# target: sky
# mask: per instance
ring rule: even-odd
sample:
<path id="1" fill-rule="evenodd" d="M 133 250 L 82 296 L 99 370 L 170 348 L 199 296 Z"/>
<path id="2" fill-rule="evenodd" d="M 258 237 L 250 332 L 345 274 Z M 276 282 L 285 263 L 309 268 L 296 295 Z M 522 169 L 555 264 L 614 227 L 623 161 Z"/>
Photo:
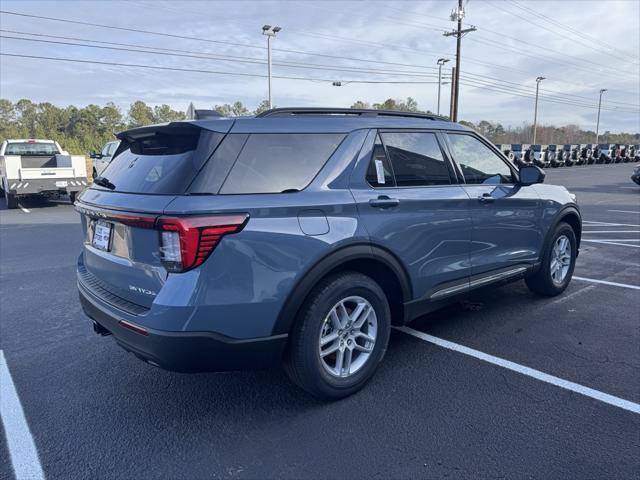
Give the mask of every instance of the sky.
<path id="1" fill-rule="evenodd" d="M 130 103 L 139 99 L 153 105 L 166 103 L 183 111 L 192 101 L 198 109 L 239 100 L 252 109 L 267 97 L 266 37 L 261 34 L 265 23 L 283 28 L 273 40 L 273 101 L 276 106 L 349 107 L 356 99 L 371 103 L 413 97 L 421 109 L 437 111 L 438 58 L 452 59 L 443 70 L 441 112 L 448 115 L 450 92 L 450 70 L 455 62 L 455 38 L 442 35 L 455 27 L 449 16 L 456 2 L 452 0 L 341 1 L 337 0 L 237 1 L 142 0 L 122 1 L 1 0 L 1 11 L 113 26 L 120 29 L 0 13 L 0 96 L 14 101 L 23 98 L 65 106 L 115 102 L 125 113 Z M 538 122 L 544 125 L 576 124 L 585 129 L 595 130 L 599 92 L 604 88 L 600 132 L 640 132 L 640 0 L 467 0 L 464 23 L 478 29 L 462 38 L 459 118 L 475 122 L 483 119 L 516 127 L 533 121 L 536 77 L 541 76 Z M 17 57 L 11 55 L 61 58 L 103 63 L 99 64 Z"/>

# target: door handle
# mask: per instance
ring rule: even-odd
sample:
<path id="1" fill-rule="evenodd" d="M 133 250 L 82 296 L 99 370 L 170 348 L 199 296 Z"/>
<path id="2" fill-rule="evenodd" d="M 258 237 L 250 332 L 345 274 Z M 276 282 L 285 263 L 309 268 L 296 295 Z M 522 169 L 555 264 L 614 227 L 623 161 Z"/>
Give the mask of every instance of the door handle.
<path id="1" fill-rule="evenodd" d="M 481 204 L 482 203 L 490 203 L 495 201 L 495 198 L 490 195 L 492 194 L 486 193 L 485 193 L 480 196 L 477 197 Z"/>
<path id="2" fill-rule="evenodd" d="M 372 199 L 368 201 L 370 205 L 375 208 L 383 208 L 381 209 L 392 208 L 398 206 L 400 202 L 398 199 L 392 198 L 385 195 L 381 195 L 376 199 Z"/>

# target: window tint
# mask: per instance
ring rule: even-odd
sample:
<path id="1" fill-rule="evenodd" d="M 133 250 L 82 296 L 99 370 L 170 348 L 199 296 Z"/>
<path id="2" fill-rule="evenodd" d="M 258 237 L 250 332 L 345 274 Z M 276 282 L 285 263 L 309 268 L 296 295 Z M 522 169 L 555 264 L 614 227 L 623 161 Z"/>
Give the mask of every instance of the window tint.
<path id="1" fill-rule="evenodd" d="M 507 165 L 502 159 L 487 146 L 478 139 L 470 135 L 456 134 L 448 134 L 455 159 L 461 169 L 467 184 L 490 184 L 513 183 L 514 181 L 511 169 Z"/>
<path id="2" fill-rule="evenodd" d="M 185 190 L 221 139 L 222 134 L 192 128 L 188 130 L 181 129 L 171 133 L 159 133 L 147 136 L 142 139 L 126 143 L 126 148 L 112 160 L 102 174 L 115 186 L 114 191 L 133 193 L 166 194 L 183 194 Z M 104 188 L 94 184 L 93 188 Z"/>
<path id="3" fill-rule="evenodd" d="M 375 187 L 395 186 L 391 168 L 383 145 L 379 135 L 377 135 L 372 157 L 367 173 L 366 179 L 369 184 Z"/>
<path id="4" fill-rule="evenodd" d="M 251 134 L 247 140 L 220 191 L 221 194 L 266 193 L 277 193 L 289 190 L 302 190 L 310 183 L 344 138 L 344 134 Z"/>
<path id="5" fill-rule="evenodd" d="M 5 155 L 32 156 L 52 156 L 60 153 L 54 143 L 23 142 L 25 143 L 7 143 L 5 150 Z"/>
<path id="6" fill-rule="evenodd" d="M 401 132 L 393 133 L 382 133 L 382 138 L 386 147 L 392 166 L 397 186 L 419 186 L 451 184 L 449 172 L 435 135 L 431 133 L 405 133 Z"/>

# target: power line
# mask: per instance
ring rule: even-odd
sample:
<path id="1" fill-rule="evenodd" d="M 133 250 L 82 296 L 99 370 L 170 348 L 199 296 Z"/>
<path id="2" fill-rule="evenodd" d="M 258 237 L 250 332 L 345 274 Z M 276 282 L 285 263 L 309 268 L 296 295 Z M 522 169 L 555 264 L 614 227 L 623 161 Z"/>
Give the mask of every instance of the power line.
<path id="1" fill-rule="evenodd" d="M 467 77 L 462 79 L 460 84 L 474 87 L 481 88 L 500 93 L 527 98 L 535 98 L 535 94 L 519 89 L 512 87 L 506 87 L 503 85 L 475 79 L 471 79 Z M 588 103 L 546 95 L 540 95 L 539 98 L 547 102 L 586 108 L 597 110 L 597 103 Z M 629 113 L 640 113 L 640 110 L 613 106 L 602 108 L 606 110 Z"/>
<path id="2" fill-rule="evenodd" d="M 592 67 L 565 60 L 555 59 L 534 54 L 516 47 L 506 45 L 495 40 L 483 38 L 473 38 L 474 41 L 495 47 L 496 46 L 501 49 L 511 51 L 531 58 L 544 60 L 544 62 L 551 63 L 565 67 L 571 66 L 592 74 L 594 73 L 594 67 Z M 584 59 L 576 59 L 579 61 L 590 64 L 596 67 L 599 75 L 605 75 L 610 76 L 614 75 L 604 68 L 603 67 L 602 63 L 595 62 Z M 505 38 L 509 38 L 527 45 L 532 46 L 561 54 L 563 52 L 560 52 L 543 47 L 527 42 L 521 41 L 512 37 L 502 36 Z M 637 75 L 637 73 L 621 69 L 618 71 L 630 75 Z"/>
<path id="3" fill-rule="evenodd" d="M 132 64 L 116 62 L 110 62 L 91 60 L 16 54 L 0 52 L 0 56 L 78 63 L 102 65 L 131 68 L 138 68 L 167 71 L 189 72 L 260 78 L 265 78 L 267 75 L 249 73 L 217 71 L 201 69 L 197 69 L 140 64 Z M 504 86 L 487 83 L 476 80 L 462 79 L 461 84 L 473 87 L 478 87 L 506 95 L 532 98 L 532 94 L 527 94 L 517 91 L 503 88 Z M 344 83 L 380 84 L 434 84 L 438 82 L 392 81 L 345 80 Z M 331 82 L 332 79 L 284 76 L 274 76 L 274 78 L 303 81 L 322 82 Z M 541 96 L 541 100 L 552 103 L 556 103 L 595 109 L 593 105 L 580 104 Z M 607 108 L 603 106 L 602 110 L 621 111 L 627 111 L 613 107 Z M 628 111 L 631 113 L 640 113 L 636 111 Z"/>
<path id="4" fill-rule="evenodd" d="M 65 22 L 83 24 L 119 30 L 124 30 L 156 35 L 174 37 L 207 42 L 229 44 L 237 46 L 256 48 L 264 50 L 264 47 L 228 42 L 224 42 L 207 39 L 155 32 L 90 23 L 51 17 L 23 14 L 14 12 L 0 11 L 0 13 Z M 392 66 L 398 66 L 415 68 L 423 70 L 437 70 L 437 68 L 413 64 L 335 55 L 284 49 L 277 49 L 283 52 L 336 59 Z M 120 45 L 182 53 L 196 53 L 186 50 L 170 49 L 164 48 L 131 44 L 122 44 L 97 40 L 92 40 L 74 37 L 61 37 L 35 33 L 8 31 L 22 34 L 36 36 L 44 36 L 52 38 L 59 38 L 73 40 L 86 41 L 108 45 Z M 519 72 L 526 74 L 530 73 L 510 66 L 503 66 L 490 62 L 486 62 L 466 57 L 467 62 L 506 70 L 510 73 Z M 283 66 L 291 66 L 292 68 L 317 67 L 333 68 L 333 65 L 311 64 L 300 62 L 278 62 Z M 249 64 L 251 59 L 256 62 L 265 61 L 256 58 L 217 54 L 208 54 L 212 57 L 225 61 L 225 57 L 240 60 L 245 60 Z M 403 71 L 394 71 L 395 76 L 399 73 L 414 76 L 427 76 L 426 72 L 422 73 Z M 467 75 L 474 75 L 502 82 L 515 83 L 489 76 L 466 72 Z M 629 102 L 615 102 L 611 100 L 607 103 L 617 103 L 627 105 Z M 571 82 L 571 85 L 580 85 L 590 88 L 594 87 Z M 386 73 L 382 69 L 378 69 L 379 74 Z M 352 67 L 344 67 L 346 72 Z M 571 94 L 564 95 L 579 97 Z M 353 66 L 354 70 L 360 68 Z M 365 73 L 373 73 L 373 71 Z"/>
<path id="5" fill-rule="evenodd" d="M 606 46 L 609 50 L 616 51 L 633 60 L 634 55 L 623 51 L 607 43 L 601 39 L 598 39 L 586 33 L 580 31 L 565 23 L 559 22 L 555 19 L 527 7 L 513 0 L 511 0 L 511 3 L 518 8 L 536 16 L 544 20 L 551 21 L 561 26 L 570 31 L 575 35 L 584 39 L 598 46 L 602 45 Z M 632 61 L 632 63 L 640 63 L 637 61 Z"/>
<path id="6" fill-rule="evenodd" d="M 204 55 L 189 51 L 183 51 L 184 53 L 172 53 L 161 51 L 152 51 L 133 48 L 126 48 L 59 41 L 17 37 L 5 35 L 0 35 L 0 38 L 23 41 L 90 48 L 151 54 L 177 57 L 202 59 L 265 65 L 267 63 L 264 59 L 218 55 Z M 387 70 L 340 67 L 335 67 L 327 65 L 296 63 L 280 62 L 275 62 L 272 64 L 292 68 L 320 70 L 339 71 L 344 72 L 367 73 L 379 75 L 394 75 L 415 77 L 436 78 L 437 74 L 431 74 L 420 72 L 391 71 Z M 1 33 L 6 30 L 0 30 Z M 134 46 L 129 43 L 128 46 Z"/>
<path id="7" fill-rule="evenodd" d="M 205 73 L 210 74 L 236 76 L 262 78 L 266 78 L 268 75 L 242 72 L 232 72 L 176 67 L 159 66 L 155 65 L 137 64 L 80 59 L 19 54 L 0 52 L 0 56 L 58 61 L 113 66 L 139 68 L 185 72 Z M 376 81 L 353 79 L 355 80 L 345 80 L 344 83 L 378 84 L 382 83 L 387 84 L 436 84 L 436 81 Z M 326 82 L 332 82 L 336 79 L 322 78 L 316 78 L 276 75 L 271 78 L 303 81 Z"/>
<path id="8" fill-rule="evenodd" d="M 544 60 L 544 62 L 559 65 L 563 67 L 570 66 L 581 70 L 587 73 L 594 74 L 594 69 L 584 65 L 582 65 L 564 60 L 558 60 L 529 53 L 520 49 L 514 47 L 508 46 L 493 40 L 473 38 L 473 41 L 486 45 L 497 47 L 503 50 L 511 51 L 527 57 Z M 600 76 L 605 75 L 611 77 L 620 78 L 617 76 L 602 68 L 600 64 L 593 63 L 601 68 L 597 71 Z M 631 75 L 634 73 L 620 69 L 620 73 L 625 73 Z"/>
<path id="9" fill-rule="evenodd" d="M 510 86 L 514 86 L 529 90 L 530 86 L 493 77 L 469 72 L 461 71 L 461 73 L 467 76 L 476 77 L 485 81 L 485 79 L 489 80 Z M 560 94 L 556 96 L 574 97 L 581 100 L 594 101 L 593 97 L 588 97 L 581 95 L 577 95 L 546 88 L 540 88 L 540 92 L 546 92 L 552 94 Z M 640 104 L 631 104 L 628 102 L 608 101 L 609 104 L 617 104 L 625 106 L 631 106 L 640 108 Z"/>
<path id="10" fill-rule="evenodd" d="M 180 35 L 154 31 L 136 29 L 88 22 L 36 15 L 0 10 L 1 14 L 12 15 L 54 21 L 110 29 L 174 38 L 233 46 L 253 49 L 266 50 L 266 47 L 254 45 L 232 42 L 215 40 L 204 38 Z M 352 57 L 304 51 L 280 48 L 276 49 L 272 50 L 287 53 L 298 54 L 344 60 L 371 62 L 373 60 Z M 401 66 L 413 66 L 400 63 L 376 61 L 373 62 Z M 413 50 L 420 53 L 434 53 L 414 49 L 407 47 L 399 47 L 404 49 Z M 421 67 L 436 70 L 438 70 L 434 67 Z M 384 44 L 387 46 L 394 46 Z"/>
<path id="11" fill-rule="evenodd" d="M 0 35 L 0 38 L 4 38 L 18 40 L 32 41 L 73 46 L 87 47 L 141 53 L 158 54 L 172 56 L 194 58 L 200 58 L 214 60 L 218 60 L 218 58 L 201 55 L 184 55 L 172 53 L 158 52 L 127 48 L 102 47 L 102 46 L 53 41 L 46 40 L 32 39 Z M 518 88 L 526 91 L 527 86 L 515 83 L 492 78 L 481 75 L 465 72 L 465 76 L 469 75 L 471 80 L 486 82 L 485 78 L 498 81 L 503 84 L 507 84 L 514 90 Z M 399 72 L 381 71 L 372 71 L 342 68 L 336 68 L 337 70 L 361 73 L 390 74 L 399 74 Z M 264 60 L 258 59 L 257 61 L 249 60 L 238 60 L 234 59 L 223 59 L 223 61 L 242 62 L 256 64 L 264 64 Z M 300 66 L 300 68 L 313 69 L 320 69 L 319 65 L 312 65 Z M 428 77 L 432 75 L 419 74 L 413 73 L 408 76 L 415 76 Z M 388 83 L 388 81 L 382 81 L 379 83 Z M 592 100 L 585 97 L 579 97 L 588 100 Z M 344 85 L 350 81 L 343 81 Z M 329 68 L 330 71 L 335 68 Z"/>
<path id="12" fill-rule="evenodd" d="M 536 26 L 552 33 L 555 35 L 558 35 L 575 43 L 579 43 L 584 46 L 590 49 L 595 51 L 600 50 L 590 45 L 588 45 L 566 34 L 560 29 L 552 29 L 548 27 L 544 24 L 534 22 L 530 18 L 526 18 L 519 14 L 503 8 L 496 5 L 489 1 L 485 1 L 484 3 L 498 10 L 516 17 L 522 20 L 524 20 Z M 625 61 L 629 61 L 629 58 L 618 57 L 610 53 L 612 52 L 606 52 L 607 55 L 615 57 Z M 599 51 L 603 54 L 602 50 Z"/>
<path id="13" fill-rule="evenodd" d="M 26 14 L 16 12 L 0 11 L 0 13 L 62 22 L 74 24 L 79 24 L 104 28 L 137 32 L 147 34 L 207 42 L 218 43 L 243 47 L 249 47 L 264 50 L 265 47 L 243 44 L 232 42 L 224 42 L 215 40 L 171 34 L 167 34 L 163 32 L 141 30 L 110 25 L 106 25 L 52 17 Z M 295 50 L 287 49 L 273 49 L 281 52 L 328 58 L 332 59 L 353 61 L 367 63 L 373 63 L 382 65 L 407 67 L 424 69 L 437 71 L 437 67 L 431 67 L 427 66 L 362 58 Z M 467 62 L 485 66 L 496 69 L 501 69 L 511 73 L 516 72 L 529 75 L 529 72 L 509 66 L 488 62 L 466 57 Z M 110 44 L 115 44 L 115 42 L 109 42 L 94 40 L 80 39 L 73 37 L 59 37 L 74 40 L 89 41 L 97 43 Z M 151 48 L 159 50 L 182 52 L 179 50 L 145 46 L 141 48 Z M 435 52 L 426 52 L 421 50 L 409 49 L 421 53 L 427 53 L 431 55 Z M 47 36 L 42 34 L 26 33 L 24 33 L 30 35 Z M 47 35 L 56 39 L 58 37 Z M 185 53 L 189 53 L 189 51 L 181 51 Z M 575 86 L 575 81 L 571 83 Z"/>

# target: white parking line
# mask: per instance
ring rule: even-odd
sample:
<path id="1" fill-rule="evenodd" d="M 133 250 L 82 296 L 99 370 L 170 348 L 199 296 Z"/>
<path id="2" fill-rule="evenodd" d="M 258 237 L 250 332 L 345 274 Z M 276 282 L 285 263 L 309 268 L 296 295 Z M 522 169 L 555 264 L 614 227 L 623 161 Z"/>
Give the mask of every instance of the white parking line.
<path id="1" fill-rule="evenodd" d="M 594 399 L 613 406 L 639 414 L 640 414 L 640 404 L 636 403 L 572 382 L 545 373 L 483 352 L 418 331 L 405 326 L 403 327 L 394 327 L 399 331 L 444 348 L 458 352 L 507 369 L 565 389 Z"/>
<path id="2" fill-rule="evenodd" d="M 24 207 L 23 205 L 19 204 L 18 203 L 19 208 L 25 213 L 30 213 L 30 210 Z"/>
<path id="3" fill-rule="evenodd" d="M 638 224 L 632 224 L 614 223 L 604 222 L 588 221 L 584 220 L 582 224 L 587 224 L 586 226 L 592 227 L 599 226 L 616 226 L 635 227 L 640 227 L 640 225 Z"/>
<path id="4" fill-rule="evenodd" d="M 0 417 L 4 426 L 7 447 L 15 475 L 18 480 L 28 479 L 33 480 L 45 479 L 33 438 L 28 425 L 5 358 L 4 352 L 0 349 Z"/>
<path id="5" fill-rule="evenodd" d="M 600 240 L 582 239 L 581 242 L 585 242 L 603 244 L 621 246 L 629 247 L 634 248 L 640 248 L 640 245 L 633 245 L 625 243 L 619 243 L 611 241 Z M 625 240 L 623 241 L 627 241 L 629 240 Z"/>
<path id="6" fill-rule="evenodd" d="M 628 213 L 640 215 L 640 211 L 636 211 L 620 210 L 609 210 L 607 211 L 611 212 Z"/>
<path id="7" fill-rule="evenodd" d="M 576 276 L 573 276 L 572 279 L 606 285 L 614 286 L 631 289 L 640 290 L 640 286 L 620 283 L 594 279 Z"/>
<path id="8" fill-rule="evenodd" d="M 597 239 L 588 239 L 591 240 L 596 240 L 602 242 L 640 242 L 640 239 L 633 238 L 629 239 L 621 238 L 611 239 L 603 238 L 605 239 L 599 238 Z"/>
<path id="9" fill-rule="evenodd" d="M 603 230 L 605 231 L 599 230 L 584 230 L 583 232 L 584 234 L 591 233 L 640 233 L 640 230 Z"/>

